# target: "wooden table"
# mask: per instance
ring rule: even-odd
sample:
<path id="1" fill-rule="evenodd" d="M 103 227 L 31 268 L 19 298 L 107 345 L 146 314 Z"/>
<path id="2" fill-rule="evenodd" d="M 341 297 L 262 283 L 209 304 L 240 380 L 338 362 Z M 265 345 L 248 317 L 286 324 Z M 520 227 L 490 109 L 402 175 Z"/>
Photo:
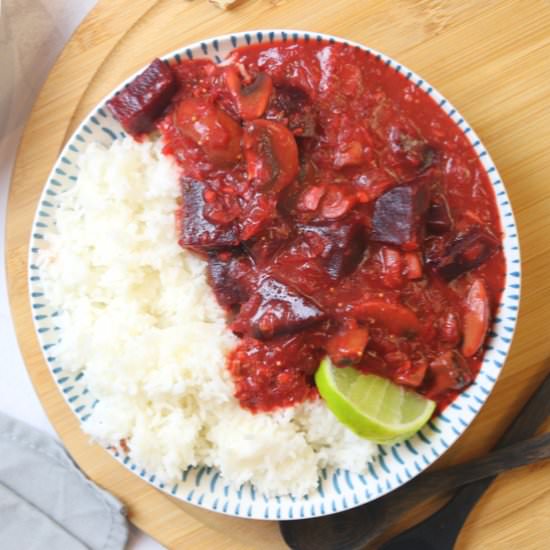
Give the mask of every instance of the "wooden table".
<path id="1" fill-rule="evenodd" d="M 437 467 L 479 455 L 490 447 L 549 368 L 550 341 L 550 0 L 491 1 L 395 0 L 244 0 L 231 12 L 222 12 L 203 0 L 101 0 L 70 40 L 47 80 L 34 107 L 19 149 L 8 207 L 7 246 L 8 283 L 13 316 L 26 365 L 47 414 L 75 460 L 95 482 L 111 491 L 128 505 L 130 520 L 169 548 L 204 549 L 284 548 L 275 524 L 227 518 L 173 501 L 128 472 L 82 434 L 76 420 L 61 398 L 44 363 L 33 330 L 27 295 L 26 259 L 31 223 L 38 197 L 50 169 L 64 142 L 93 105 L 119 82 L 154 57 L 192 41 L 217 34 L 260 28 L 286 27 L 326 32 L 363 42 L 398 59 L 426 78 L 457 105 L 485 142 L 499 168 L 510 194 L 520 230 L 524 273 L 520 321 L 511 354 L 493 395 L 466 434 L 438 463 Z M 547 549 L 550 536 L 550 463 L 525 468 L 499 478 L 471 515 L 460 537 L 458 549 Z M 431 508 L 423 505 L 398 527 L 403 528 Z"/>

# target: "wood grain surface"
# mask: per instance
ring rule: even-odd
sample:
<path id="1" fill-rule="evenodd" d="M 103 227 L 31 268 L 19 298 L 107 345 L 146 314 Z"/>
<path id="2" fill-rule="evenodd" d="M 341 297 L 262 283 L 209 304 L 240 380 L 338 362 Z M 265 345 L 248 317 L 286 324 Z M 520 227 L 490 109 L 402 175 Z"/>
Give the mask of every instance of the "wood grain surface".
<path id="1" fill-rule="evenodd" d="M 64 142 L 91 108 L 114 86 L 154 57 L 198 39 L 235 31 L 281 27 L 332 33 L 367 44 L 399 60 L 423 76 L 453 102 L 481 136 L 501 172 L 510 195 L 519 226 L 524 271 L 520 319 L 511 354 L 491 398 L 466 433 L 437 464 L 436 468 L 477 456 L 489 449 L 549 368 L 545 358 L 550 356 L 550 173 L 550 0 L 491 1 L 459 0 L 242 0 L 235 9 L 223 13 L 204 0 L 101 0 L 73 36 L 54 67 L 35 104 L 21 143 L 9 197 L 7 228 L 7 266 L 10 300 L 19 342 L 30 376 L 49 418 L 75 460 L 91 479 L 112 492 L 127 504 L 131 521 L 171 549 L 284 549 L 276 524 L 229 518 L 176 502 L 127 471 L 99 447 L 90 443 L 57 390 L 43 360 L 34 332 L 27 295 L 27 251 L 33 214 L 44 182 Z M 457 550 L 502 549 L 547 549 L 550 538 L 550 464 L 527 467 L 500 477 L 471 515 L 459 539 Z M 434 502 L 412 511 L 396 530 L 410 525 L 434 506 Z"/>

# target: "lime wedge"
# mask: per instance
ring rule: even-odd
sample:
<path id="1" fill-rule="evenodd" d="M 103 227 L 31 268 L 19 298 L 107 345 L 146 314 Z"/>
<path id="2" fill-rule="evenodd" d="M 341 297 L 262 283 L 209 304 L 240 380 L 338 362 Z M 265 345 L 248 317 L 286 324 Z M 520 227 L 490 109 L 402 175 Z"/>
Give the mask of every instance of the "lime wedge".
<path id="1" fill-rule="evenodd" d="M 328 357 L 325 357 L 315 375 L 316 385 L 327 406 L 340 421 L 358 435 L 378 443 L 389 444 L 409 438 L 422 428 L 432 415 L 436 405 L 435 402 L 379 376 L 371 374 L 364 374 L 353 368 L 339 368 L 334 366 Z"/>

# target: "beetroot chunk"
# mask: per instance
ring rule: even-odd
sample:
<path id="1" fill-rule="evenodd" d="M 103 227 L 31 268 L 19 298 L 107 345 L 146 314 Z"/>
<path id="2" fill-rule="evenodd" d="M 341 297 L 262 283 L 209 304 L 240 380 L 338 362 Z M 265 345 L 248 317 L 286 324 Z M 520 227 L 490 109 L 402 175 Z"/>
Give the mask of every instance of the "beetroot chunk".
<path id="1" fill-rule="evenodd" d="M 499 242 L 495 237 L 478 228 L 473 228 L 467 233 L 458 237 L 448 245 L 441 259 L 435 261 L 435 268 L 437 273 L 447 281 L 453 280 L 464 273 L 477 267 L 483 263 L 497 251 L 499 247 Z"/>
<path id="2" fill-rule="evenodd" d="M 364 226 L 356 218 L 336 223 L 318 225 L 308 224 L 296 226 L 297 235 L 276 255 L 269 268 L 269 272 L 279 280 L 289 284 L 305 295 L 313 295 L 321 292 L 355 270 L 363 255 L 365 248 Z"/>
<path id="3" fill-rule="evenodd" d="M 307 238 L 316 240 L 318 245 L 322 246 L 319 256 L 330 278 L 335 281 L 354 271 L 362 257 L 366 245 L 363 225 L 357 220 L 323 225 L 309 225 L 300 227 L 301 233 Z"/>
<path id="4" fill-rule="evenodd" d="M 129 134 L 137 138 L 146 133 L 151 132 L 154 128 L 154 122 L 162 113 L 169 103 L 177 88 L 176 82 L 171 68 L 159 59 L 155 59 L 150 65 L 123 90 L 106 103 L 114 116 Z"/>
<path id="5" fill-rule="evenodd" d="M 208 258 L 208 281 L 216 296 L 218 303 L 222 306 L 230 309 L 247 301 L 255 283 L 256 273 L 253 267 L 250 257 L 236 249 L 231 251 L 211 252 Z"/>
<path id="6" fill-rule="evenodd" d="M 243 305 L 239 314 L 231 325 L 232 330 L 239 335 L 245 334 L 260 339 L 269 339 L 279 335 L 299 331 L 324 319 L 326 315 L 313 301 L 299 294 L 287 286 L 269 276 L 265 276 L 260 284 L 256 293 Z"/>
<path id="7" fill-rule="evenodd" d="M 243 246 L 254 261 L 256 265 L 264 265 L 270 263 L 275 255 L 279 252 L 288 240 L 292 232 L 292 226 L 285 219 L 280 219 L 268 226 L 258 235 L 252 239 L 244 243 Z"/>
<path id="8" fill-rule="evenodd" d="M 181 186 L 183 199 L 181 233 L 179 242 L 180 246 L 200 252 L 205 252 L 209 250 L 235 246 L 239 244 L 238 230 L 233 222 L 223 223 L 212 223 L 205 215 L 204 184 L 197 180 L 183 177 Z"/>
<path id="9" fill-rule="evenodd" d="M 395 187 L 383 194 L 376 200 L 373 213 L 371 239 L 377 241 L 401 246 L 405 250 L 412 250 L 418 248 L 423 238 L 425 223 L 425 215 L 429 205 L 429 194 L 425 185 L 412 183 Z"/>
<path id="10" fill-rule="evenodd" d="M 429 233 L 436 235 L 442 235 L 451 231 L 453 228 L 454 223 L 447 200 L 444 194 L 438 193 L 432 197 L 429 209 L 427 215 L 427 228 Z"/>

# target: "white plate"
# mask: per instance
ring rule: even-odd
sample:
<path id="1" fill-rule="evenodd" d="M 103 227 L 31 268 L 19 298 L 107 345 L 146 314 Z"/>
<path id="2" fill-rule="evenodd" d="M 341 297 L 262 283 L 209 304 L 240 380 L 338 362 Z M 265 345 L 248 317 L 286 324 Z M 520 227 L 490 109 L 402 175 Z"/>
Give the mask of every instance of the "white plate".
<path id="1" fill-rule="evenodd" d="M 378 446 L 379 453 L 369 465 L 367 475 L 359 475 L 338 469 L 324 469 L 317 491 L 311 496 L 301 499 L 286 497 L 268 498 L 247 484 L 237 491 L 226 485 L 218 472 L 210 467 L 191 468 L 182 473 L 181 482 L 168 486 L 160 483 L 129 456 L 108 450 L 122 464 L 149 483 L 175 497 L 210 510 L 248 518 L 275 520 L 306 518 L 339 512 L 372 500 L 402 485 L 429 466 L 451 446 L 471 423 L 488 397 L 500 373 L 509 351 L 518 313 L 520 288 L 520 258 L 516 226 L 507 193 L 491 157 L 471 127 L 451 104 L 427 82 L 398 62 L 368 47 L 331 36 L 291 30 L 264 30 L 223 36 L 191 44 L 167 55 L 163 59 L 208 57 L 220 62 L 233 47 L 273 41 L 320 40 L 345 42 L 362 50 L 402 74 L 431 96 L 464 133 L 476 151 L 494 189 L 504 236 L 504 252 L 506 260 L 506 276 L 504 289 L 480 372 L 473 383 L 441 414 L 428 423 L 419 433 L 406 442 L 392 446 Z M 96 401 L 88 391 L 82 374 L 69 373 L 51 352 L 59 337 L 56 318 L 61 313 L 52 309 L 41 283 L 37 257 L 47 234 L 54 230 L 52 222 L 60 194 L 75 184 L 77 173 L 76 159 L 85 145 L 92 142 L 100 142 L 107 146 L 125 133 L 106 107 L 106 101 L 133 79 L 134 75 L 99 103 L 71 137 L 57 161 L 44 188 L 33 224 L 29 262 L 30 296 L 35 327 L 45 359 L 57 385 L 80 422 L 86 422 Z"/>

